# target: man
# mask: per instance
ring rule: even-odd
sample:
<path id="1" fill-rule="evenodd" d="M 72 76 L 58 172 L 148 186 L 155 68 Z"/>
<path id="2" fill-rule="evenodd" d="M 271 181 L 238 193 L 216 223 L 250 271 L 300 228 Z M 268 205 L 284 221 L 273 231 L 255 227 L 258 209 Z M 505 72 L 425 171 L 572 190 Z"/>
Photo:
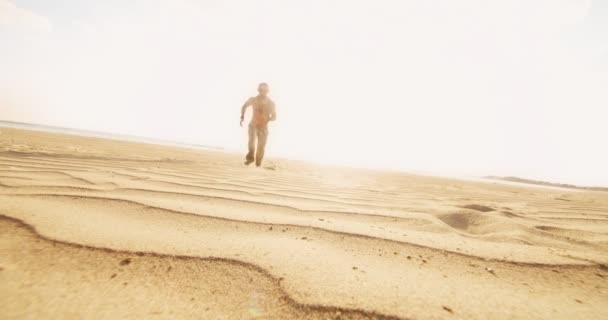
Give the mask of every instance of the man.
<path id="1" fill-rule="evenodd" d="M 257 167 L 260 167 L 264 156 L 264 152 L 268 134 L 268 122 L 276 120 L 276 112 L 274 102 L 268 97 L 269 87 L 267 83 L 260 83 L 258 86 L 258 95 L 250 98 L 245 102 L 241 109 L 240 125 L 243 126 L 244 117 L 247 107 L 252 106 L 253 110 L 253 114 L 252 119 L 249 124 L 248 133 L 249 137 L 248 146 L 248 151 L 245 163 L 247 165 L 251 164 L 254 160 L 254 153 L 255 155 L 255 162 Z M 257 150 L 256 147 L 256 138 L 257 140 Z"/>

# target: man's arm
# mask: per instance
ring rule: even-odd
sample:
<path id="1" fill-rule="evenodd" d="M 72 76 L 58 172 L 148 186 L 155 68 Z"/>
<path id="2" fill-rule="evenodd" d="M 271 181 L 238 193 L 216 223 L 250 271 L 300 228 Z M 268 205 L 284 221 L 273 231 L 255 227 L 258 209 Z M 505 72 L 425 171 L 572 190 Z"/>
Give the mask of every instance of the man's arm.
<path id="1" fill-rule="evenodd" d="M 251 105 L 252 105 L 252 98 L 250 98 L 246 100 L 246 101 L 243 105 L 241 109 L 240 124 L 241 127 L 242 125 L 244 120 L 244 116 L 247 108 L 248 107 Z"/>
<path id="2" fill-rule="evenodd" d="M 271 112 L 269 116 L 269 121 L 275 121 L 276 119 L 276 110 L 274 102 L 272 102 L 271 105 Z"/>

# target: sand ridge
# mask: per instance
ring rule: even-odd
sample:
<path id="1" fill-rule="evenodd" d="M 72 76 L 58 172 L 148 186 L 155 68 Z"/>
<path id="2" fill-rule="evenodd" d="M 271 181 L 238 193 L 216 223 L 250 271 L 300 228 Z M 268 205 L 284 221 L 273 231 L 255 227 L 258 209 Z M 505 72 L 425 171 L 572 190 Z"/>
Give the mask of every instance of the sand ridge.
<path id="1" fill-rule="evenodd" d="M 16 255 L 15 239 L 40 239 L 57 244 L 76 245 L 83 251 L 75 255 L 87 261 L 86 252 L 95 248 L 137 256 L 187 259 L 193 266 L 214 261 L 232 261 L 262 273 L 258 297 L 268 302 L 259 315 L 252 315 L 229 297 L 198 292 L 203 301 L 225 304 L 213 312 L 213 318 L 370 318 L 393 317 L 413 319 L 562 318 L 600 318 L 608 315 L 608 197 L 602 192 L 573 192 L 364 170 L 317 166 L 282 160 L 273 161 L 271 171 L 242 167 L 240 156 L 126 142 L 7 129 L 1 129 L 0 144 L 0 212 L 4 230 L 30 230 L 10 232 L 3 239 L 3 257 Z M 129 275 L 131 281 L 161 281 L 172 289 L 165 295 L 180 296 L 181 285 L 197 277 L 195 272 L 178 278 L 158 279 L 137 272 Z M 32 285 L 26 290 L 16 284 L 0 288 L 19 303 L 35 292 L 46 292 L 50 287 Z M 7 278 L 25 266 L 2 258 L 0 274 Z M 242 282 L 216 276 L 219 272 L 201 274 L 219 287 Z M 112 314 L 111 310 L 83 306 L 77 309 L 80 315 Z M 192 313 L 205 311 L 202 306 L 181 301 L 178 305 Z M 65 289 L 87 287 L 86 281 L 57 284 Z M 46 294 L 36 306 L 41 316 L 51 300 Z M 60 251 L 37 260 L 43 264 L 65 255 Z M 178 311 L 177 305 L 163 308 L 163 315 Z M 91 266 L 81 270 L 83 275 L 99 272 Z M 151 297 L 161 293 L 139 288 Z M 233 265 L 229 263 L 213 270 L 231 269 Z"/>
<path id="2" fill-rule="evenodd" d="M 86 282 L 79 278 L 80 274 L 61 274 L 86 287 L 67 294 L 91 295 L 78 298 L 89 303 L 97 300 L 98 291 L 102 290 L 106 295 L 112 290 L 118 307 L 104 315 L 102 307 L 93 313 L 71 311 L 74 318 L 91 317 L 99 318 L 112 317 L 173 317 L 199 319 L 204 318 L 275 318 L 279 319 L 305 317 L 309 319 L 347 318 L 352 319 L 400 319 L 367 311 L 342 309 L 334 307 L 298 304 L 280 289 L 280 279 L 274 279 L 264 270 L 237 260 L 169 255 L 146 252 L 132 252 L 93 247 L 49 239 L 37 233 L 33 227 L 13 218 L 0 215 L 0 229 L 2 234 L 3 252 L 13 264 L 9 267 L 21 269 L 21 277 L 7 279 L 5 287 L 15 286 L 20 281 L 46 280 L 50 272 L 63 272 L 77 268 L 86 268 L 85 272 L 99 274 L 95 279 L 88 278 Z M 44 318 L 65 316 L 61 309 L 70 309 L 70 305 L 54 306 L 55 310 L 44 309 L 37 306 L 31 309 L 23 305 L 31 301 L 19 301 L 17 305 L 7 305 L 3 313 L 9 317 L 35 317 Z M 134 296 L 142 292 L 128 292 L 126 286 L 154 285 L 158 291 L 163 291 L 162 285 L 168 282 L 179 282 L 180 290 L 171 291 L 162 297 L 163 301 L 149 302 L 156 294 L 146 298 Z M 42 270 L 31 267 L 40 259 L 39 252 L 48 257 L 62 256 L 63 260 L 52 264 L 52 268 Z M 58 292 L 42 292 L 28 288 L 23 295 L 32 300 L 33 296 L 39 295 L 46 299 L 52 299 Z M 202 299 L 199 290 L 209 295 L 222 295 L 225 299 Z M 247 306 L 228 315 L 224 310 L 235 305 Z M 66 289 L 55 283 L 45 283 L 45 286 L 53 286 L 52 291 Z M 226 282 L 238 282 L 240 286 L 224 286 Z M 208 278 L 224 278 L 219 281 L 203 281 Z M 18 259 L 8 252 L 20 251 Z M 181 304 L 179 308 L 166 307 L 173 304 Z M 166 277 L 170 273 L 179 274 L 175 277 Z M 140 265 L 139 270 L 132 270 L 135 265 Z M 201 309 L 202 313 L 195 312 L 191 309 Z M 137 299 L 147 303 L 137 303 Z"/>

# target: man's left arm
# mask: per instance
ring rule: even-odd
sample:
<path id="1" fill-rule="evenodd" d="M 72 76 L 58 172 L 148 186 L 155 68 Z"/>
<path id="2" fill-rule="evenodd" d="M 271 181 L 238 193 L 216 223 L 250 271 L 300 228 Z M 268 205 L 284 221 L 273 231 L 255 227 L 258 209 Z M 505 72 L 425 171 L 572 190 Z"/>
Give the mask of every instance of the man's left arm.
<path id="1" fill-rule="evenodd" d="M 271 111 L 269 117 L 269 121 L 275 121 L 276 119 L 276 110 L 274 102 L 272 102 L 271 105 Z"/>

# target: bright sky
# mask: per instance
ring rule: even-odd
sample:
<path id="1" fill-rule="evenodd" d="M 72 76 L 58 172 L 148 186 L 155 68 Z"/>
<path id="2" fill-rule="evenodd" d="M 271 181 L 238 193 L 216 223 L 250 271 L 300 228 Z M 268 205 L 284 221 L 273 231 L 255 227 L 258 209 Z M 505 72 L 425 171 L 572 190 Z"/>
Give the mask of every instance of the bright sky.
<path id="1" fill-rule="evenodd" d="M 246 130 L 238 127 L 240 107 L 248 97 L 253 96 L 258 82 L 267 81 L 277 106 L 278 121 L 272 124 L 267 155 L 351 165 L 463 175 L 508 175 L 581 184 L 608 185 L 608 0 L 416 0 L 333 0 L 288 1 L 284 0 L 199 1 L 161 0 L 0 0 L 0 119 L 127 134 L 245 150 Z"/>

